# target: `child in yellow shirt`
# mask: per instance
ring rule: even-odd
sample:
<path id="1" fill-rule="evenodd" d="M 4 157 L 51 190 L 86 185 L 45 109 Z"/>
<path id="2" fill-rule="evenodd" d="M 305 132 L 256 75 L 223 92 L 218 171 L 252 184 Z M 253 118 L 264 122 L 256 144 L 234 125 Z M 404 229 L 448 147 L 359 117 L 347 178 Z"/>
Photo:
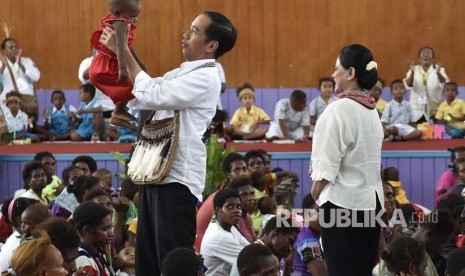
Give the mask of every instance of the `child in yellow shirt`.
<path id="1" fill-rule="evenodd" d="M 448 82 L 444 84 L 443 92 L 446 100 L 441 103 L 435 116 L 436 123 L 445 124 L 446 126 L 446 131 L 451 137 L 456 138 L 460 138 L 465 136 L 465 126 L 464 122 L 465 118 L 465 103 L 463 100 L 455 98 L 458 96 L 457 84 L 453 82 Z"/>
<path id="2" fill-rule="evenodd" d="M 385 108 L 387 104 L 388 103 L 384 100 L 380 98 L 384 85 L 382 81 L 380 80 L 378 80 L 376 84 L 369 92 L 369 94 L 373 97 L 374 97 L 376 103 L 375 107 L 378 112 L 379 116 L 381 117 Z"/>
<path id="3" fill-rule="evenodd" d="M 244 85 L 238 92 L 238 97 L 242 105 L 243 106 L 236 110 L 230 124 L 232 128 L 233 132 L 233 139 L 238 140 L 253 140 L 260 139 L 264 138 L 268 129 L 259 127 L 262 124 L 267 124 L 270 122 L 270 118 L 263 109 L 258 107 L 254 106 L 255 100 L 254 90 L 252 86 L 248 85 Z"/>

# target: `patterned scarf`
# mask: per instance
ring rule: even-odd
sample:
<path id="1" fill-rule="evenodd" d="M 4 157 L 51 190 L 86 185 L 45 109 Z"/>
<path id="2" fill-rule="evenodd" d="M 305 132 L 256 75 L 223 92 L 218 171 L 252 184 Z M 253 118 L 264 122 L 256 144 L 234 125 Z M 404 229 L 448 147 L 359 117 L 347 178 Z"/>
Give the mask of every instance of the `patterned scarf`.
<path id="1" fill-rule="evenodd" d="M 375 105 L 376 103 L 374 98 L 362 90 L 348 90 L 343 92 L 338 95 L 338 99 L 347 98 L 348 98 L 355 101 L 365 107 L 371 110 L 375 109 Z"/>

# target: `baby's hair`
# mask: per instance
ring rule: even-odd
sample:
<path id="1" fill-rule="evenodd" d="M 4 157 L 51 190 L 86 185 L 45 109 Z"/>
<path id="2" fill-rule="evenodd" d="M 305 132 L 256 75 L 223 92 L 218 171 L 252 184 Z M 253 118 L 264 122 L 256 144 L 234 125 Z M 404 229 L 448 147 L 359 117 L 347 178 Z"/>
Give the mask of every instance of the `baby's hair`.
<path id="1" fill-rule="evenodd" d="M 424 46 L 420 48 L 418 52 L 418 57 L 420 57 L 421 52 L 426 49 L 430 49 L 432 52 L 432 57 L 435 58 L 435 54 L 434 49 L 430 46 Z"/>
<path id="2" fill-rule="evenodd" d="M 27 212 L 31 214 L 34 221 L 34 222 L 39 223 L 44 220 L 50 217 L 51 217 L 51 215 L 49 211 L 47 206 L 40 203 L 35 203 L 33 204 L 28 206 L 23 212 L 23 213 Z"/>
<path id="3" fill-rule="evenodd" d="M 55 94 L 61 94 L 63 97 L 64 98 L 66 99 L 64 92 L 61 90 L 54 90 L 51 95 L 52 100 Z"/>
<path id="4" fill-rule="evenodd" d="M 292 92 L 290 97 L 298 101 L 302 101 L 306 100 L 306 96 L 307 97 L 304 91 L 297 89 Z"/>
<path id="5" fill-rule="evenodd" d="M 243 89 L 252 89 L 250 90 L 255 91 L 254 86 L 253 88 L 252 84 L 248 83 L 244 83 L 244 84 L 236 89 L 236 93 L 238 97 L 240 93 Z"/>
<path id="6" fill-rule="evenodd" d="M 331 82 L 334 88 L 335 84 L 335 82 L 333 78 L 327 77 L 323 77 L 321 78 L 320 78 L 318 87 L 321 88 L 322 84 L 325 82 Z"/>
<path id="7" fill-rule="evenodd" d="M 263 259 L 269 257 L 274 257 L 273 252 L 267 247 L 257 243 L 253 243 L 248 245 L 242 249 L 238 256 L 237 261 L 237 265 L 238 271 L 246 270 L 250 273 L 257 273 L 263 265 Z"/>
<path id="8" fill-rule="evenodd" d="M 408 272 L 409 267 L 411 262 L 417 266 L 418 266 L 422 263 L 425 257 L 425 248 L 421 243 L 410 237 L 398 237 L 392 241 L 390 245 L 388 250 L 384 250 L 381 254 L 381 259 L 383 259 L 386 263 L 388 270 L 394 273 L 398 274 L 401 272 Z"/>
<path id="9" fill-rule="evenodd" d="M 121 184 L 121 194 L 126 197 L 132 201 L 134 198 L 134 197 L 139 190 L 139 186 L 133 183 L 130 179 L 125 179 Z"/>
<path id="10" fill-rule="evenodd" d="M 90 94 L 92 99 L 95 97 L 96 89 L 92 84 L 88 83 L 81 85 L 81 89 L 86 93 L 89 93 Z"/>
<path id="11" fill-rule="evenodd" d="M 100 178 L 106 177 L 107 176 L 111 176 L 112 178 L 113 174 L 109 169 L 105 168 L 101 168 L 97 170 L 93 173 L 93 176 Z"/>
<path id="12" fill-rule="evenodd" d="M 89 202 L 84 202 L 79 205 L 76 209 L 73 214 L 73 218 L 76 229 L 80 232 L 83 230 L 84 226 L 88 226 L 92 228 L 96 228 L 102 221 L 105 217 L 112 214 L 112 210 L 92 201 L 87 201 Z"/>
<path id="13" fill-rule="evenodd" d="M 275 209 L 275 201 L 271 198 L 267 196 L 263 196 L 265 197 L 260 198 L 257 203 L 258 209 L 259 209 L 261 214 L 272 214 L 274 215 L 276 210 Z M 273 209 L 270 209 L 271 208 Z"/>
<path id="14" fill-rule="evenodd" d="M 74 166 L 70 166 L 64 169 L 62 173 L 62 184 L 66 187 L 70 184 L 69 181 L 69 174 L 74 170 L 83 170 L 80 167 L 76 166 L 72 165 Z"/>
<path id="15" fill-rule="evenodd" d="M 394 84 L 401 83 L 403 85 L 404 84 L 403 80 L 399 79 L 396 79 L 392 81 L 391 84 L 391 90 L 392 88 L 394 85 Z"/>
<path id="16" fill-rule="evenodd" d="M 384 174 L 387 182 L 388 181 L 399 181 L 399 172 L 397 168 L 395 167 L 388 167 L 384 169 Z"/>

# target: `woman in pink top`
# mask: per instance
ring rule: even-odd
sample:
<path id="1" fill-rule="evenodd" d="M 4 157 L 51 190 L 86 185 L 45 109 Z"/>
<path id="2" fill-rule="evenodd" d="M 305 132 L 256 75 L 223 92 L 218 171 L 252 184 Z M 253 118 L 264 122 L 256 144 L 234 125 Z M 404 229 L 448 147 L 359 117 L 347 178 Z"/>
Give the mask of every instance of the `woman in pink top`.
<path id="1" fill-rule="evenodd" d="M 451 163 L 448 170 L 443 173 L 440 177 L 437 184 L 435 192 L 435 202 L 436 204 L 443 199 L 447 197 L 450 193 L 450 189 L 458 183 L 455 175 L 453 169 L 455 160 L 461 158 L 465 158 L 465 146 L 458 146 L 460 147 L 450 148 L 448 150 L 451 154 Z"/>

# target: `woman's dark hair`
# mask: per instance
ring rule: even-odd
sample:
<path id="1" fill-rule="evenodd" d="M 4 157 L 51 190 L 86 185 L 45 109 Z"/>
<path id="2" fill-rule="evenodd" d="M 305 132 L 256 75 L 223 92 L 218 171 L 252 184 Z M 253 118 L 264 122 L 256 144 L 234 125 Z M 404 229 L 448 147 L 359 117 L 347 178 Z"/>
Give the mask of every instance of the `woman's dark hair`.
<path id="1" fill-rule="evenodd" d="M 408 272 L 410 263 L 412 263 L 417 266 L 418 266 L 422 263 L 426 256 L 425 249 L 421 243 L 414 239 L 410 237 L 399 237 L 394 239 L 389 246 L 388 250 L 384 250 L 381 254 L 381 259 L 384 260 L 389 271 L 398 274 L 401 272 Z"/>
<path id="2" fill-rule="evenodd" d="M 227 188 L 226 189 L 220 190 L 215 196 L 213 201 L 215 210 L 217 208 L 222 208 L 227 199 L 232 198 L 236 198 L 240 199 L 240 196 L 237 191 Z"/>
<path id="3" fill-rule="evenodd" d="M 353 44 L 344 47 L 341 51 L 339 58 L 340 63 L 345 69 L 349 69 L 352 66 L 355 70 L 355 74 L 357 81 L 358 85 L 363 89 L 368 90 L 372 88 L 376 83 L 378 79 L 378 72 L 376 68 L 369 70 L 365 70 L 369 62 L 374 60 L 373 56 L 370 50 L 362 45 L 357 44 Z"/>
<path id="4" fill-rule="evenodd" d="M 93 228 L 97 227 L 101 223 L 104 218 L 112 213 L 112 210 L 92 201 L 88 201 L 80 204 L 76 209 L 73 214 L 74 225 L 79 232 L 86 226 Z"/>
<path id="5" fill-rule="evenodd" d="M 38 161 L 33 161 L 28 163 L 27 163 L 24 168 L 22 174 L 23 182 L 23 186 L 26 190 L 30 189 L 29 185 L 26 183 L 31 179 L 32 175 L 32 171 L 38 169 L 43 169 L 46 174 L 48 179 L 48 175 L 47 171 L 42 163 Z"/>
<path id="6" fill-rule="evenodd" d="M 69 182 L 68 184 L 69 178 L 69 174 L 74 170 L 83 170 L 79 167 L 74 165 L 69 167 L 68 167 L 63 170 L 62 175 L 62 183 L 65 187 L 69 186 Z"/>
<path id="7" fill-rule="evenodd" d="M 17 43 L 17 41 L 15 39 L 11 38 L 6 38 L 2 41 L 1 45 L 1 49 L 5 49 L 6 47 L 6 43 L 9 41 L 13 41 Z"/>
<path id="8" fill-rule="evenodd" d="M 447 151 L 449 151 L 451 154 L 451 158 L 450 156 L 451 162 L 454 162 L 456 158 L 456 153 L 463 152 L 465 152 L 465 146 L 457 146 L 459 147 L 452 148 L 448 148 Z"/>
<path id="9" fill-rule="evenodd" d="M 74 160 L 73 158 L 72 165 L 75 166 L 78 162 L 82 162 L 87 164 L 91 173 L 94 173 L 97 169 L 97 164 L 95 160 L 95 159 L 90 156 L 86 155 L 79 155 L 81 156 L 77 156 Z"/>
<path id="10" fill-rule="evenodd" d="M 38 238 L 40 235 L 40 233 L 46 232 L 49 236 L 53 245 L 61 252 L 65 259 L 69 251 L 79 247 L 80 242 L 80 238 L 78 233 L 72 224 L 63 218 L 57 217 L 51 217 L 38 224 L 33 233 L 33 238 Z"/>
<path id="11" fill-rule="evenodd" d="M 16 227 L 18 227 L 18 225 L 16 225 L 18 218 L 20 218 L 25 209 L 26 209 L 30 206 L 38 202 L 37 200 L 28 198 L 24 198 L 20 197 L 21 198 L 17 198 L 13 199 L 13 202 L 9 200 L 9 203 L 7 207 L 7 214 L 5 217 L 6 222 Z M 10 212 L 9 207 L 10 204 L 13 204 Z"/>
<path id="12" fill-rule="evenodd" d="M 85 191 L 89 190 L 95 187 L 99 186 L 100 179 L 96 177 L 92 176 L 83 176 L 85 175 L 77 177 L 72 186 L 68 186 L 66 190 L 70 193 L 73 193 L 78 201 L 78 202 L 82 202 Z"/>
<path id="13" fill-rule="evenodd" d="M 237 31 L 230 20 L 222 14 L 217 12 L 211 11 L 204 11 L 203 14 L 207 15 L 211 20 L 212 22 L 205 30 L 207 41 L 218 41 L 218 47 L 215 52 L 214 55 L 215 58 L 219 58 L 225 53 L 231 50 L 235 44 L 237 37 Z"/>

